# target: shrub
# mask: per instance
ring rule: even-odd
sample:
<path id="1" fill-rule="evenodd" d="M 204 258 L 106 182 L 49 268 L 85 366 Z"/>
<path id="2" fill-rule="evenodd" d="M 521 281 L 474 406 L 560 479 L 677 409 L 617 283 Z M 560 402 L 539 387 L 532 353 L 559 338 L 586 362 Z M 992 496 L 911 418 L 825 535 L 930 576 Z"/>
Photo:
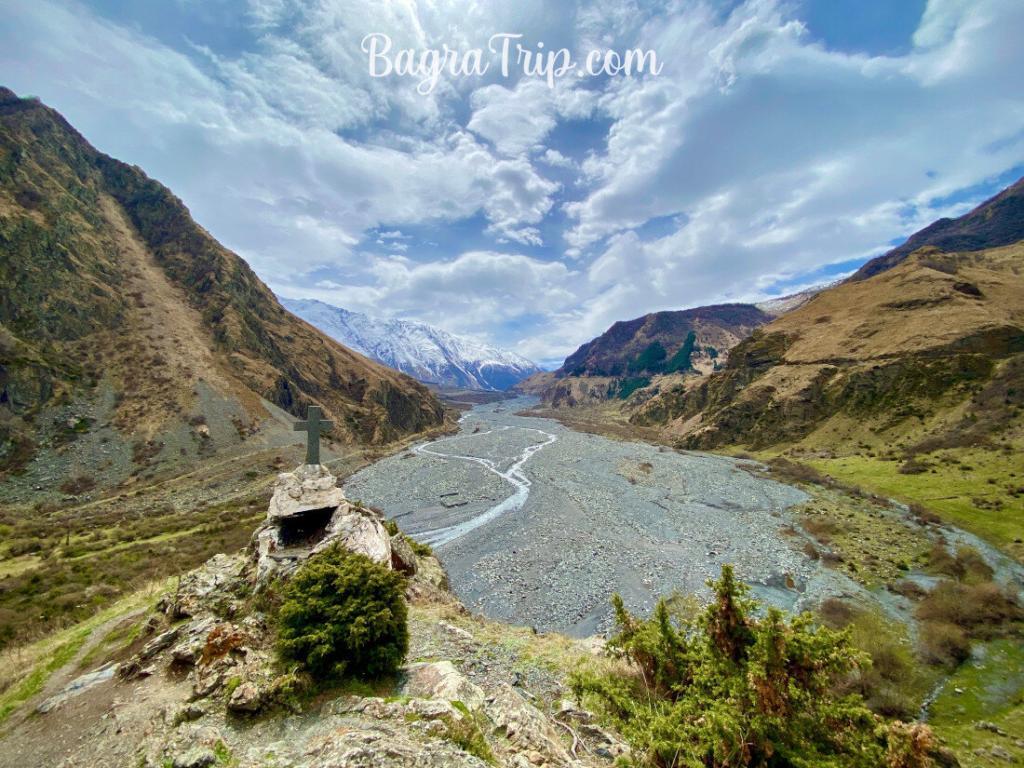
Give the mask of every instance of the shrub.
<path id="1" fill-rule="evenodd" d="M 906 475 L 913 475 L 926 473 L 930 469 L 929 465 L 912 457 L 908 459 L 898 468 L 898 473 Z"/>
<path id="2" fill-rule="evenodd" d="M 312 558 L 298 570 L 282 591 L 282 600 L 278 615 L 278 652 L 283 659 L 297 661 L 316 677 L 338 677 L 345 675 L 376 677 L 394 672 L 403 661 L 408 647 L 407 610 L 403 595 L 404 581 L 402 576 L 358 553 L 353 553 L 335 544 Z"/>
<path id="3" fill-rule="evenodd" d="M 67 480 L 60 485 L 59 489 L 65 494 L 76 495 L 93 490 L 96 486 L 96 482 L 91 476 L 81 475 L 74 478 Z"/>
<path id="4" fill-rule="evenodd" d="M 956 559 L 964 571 L 961 579 L 969 583 L 974 583 L 978 584 L 991 581 L 994 575 L 994 570 L 985 560 L 978 550 L 969 546 L 959 546 L 956 553 Z"/>
<path id="5" fill-rule="evenodd" d="M 970 654 L 970 641 L 965 631 L 952 623 L 929 621 L 921 624 L 919 632 L 921 653 L 927 663 L 939 665 L 956 665 L 966 660 Z"/>
<path id="6" fill-rule="evenodd" d="M 433 550 L 429 545 L 418 541 L 407 536 L 406 539 L 415 554 L 419 557 L 428 557 L 433 556 Z"/>
<path id="7" fill-rule="evenodd" d="M 956 625 L 973 637 L 989 637 L 1009 629 L 1012 623 L 1024 617 L 1015 593 L 994 583 L 970 584 L 943 581 L 931 590 L 918 606 L 916 616 L 920 621 L 946 623 Z"/>
<path id="8" fill-rule="evenodd" d="M 884 763 L 885 733 L 876 731 L 877 721 L 858 695 L 836 696 L 836 683 L 868 661 L 850 645 L 848 633 L 814 625 L 809 613 L 790 618 L 770 607 L 758 618 L 758 604 L 746 597 L 747 587 L 735 581 L 730 567 L 724 566 L 720 580 L 714 583 L 715 600 L 695 621 L 685 622 L 673 617 L 666 603 L 660 600 L 651 618 L 643 621 L 627 613 L 619 597 L 614 597 L 617 631 L 608 648 L 631 664 L 629 673 L 579 671 L 572 676 L 573 691 L 601 710 L 632 743 L 638 763 L 657 767 L 704 766 L 711 768 L 765 765 L 816 766 L 877 766 Z"/>
<path id="9" fill-rule="evenodd" d="M 665 368 L 664 364 L 667 354 L 663 345 L 659 341 L 654 341 L 649 345 L 632 361 L 627 366 L 627 370 L 632 373 L 651 372 L 661 372 Z"/>
<path id="10" fill-rule="evenodd" d="M 836 598 L 828 598 L 818 608 L 818 615 L 829 627 L 847 629 L 852 645 L 869 656 L 872 664 L 859 666 L 837 686 L 837 692 L 846 693 L 854 692 L 860 695 L 871 710 L 879 714 L 896 717 L 914 717 L 918 706 L 906 689 L 912 688 L 917 674 L 917 662 L 911 650 L 903 643 L 901 635 L 893 630 L 885 617 Z"/>

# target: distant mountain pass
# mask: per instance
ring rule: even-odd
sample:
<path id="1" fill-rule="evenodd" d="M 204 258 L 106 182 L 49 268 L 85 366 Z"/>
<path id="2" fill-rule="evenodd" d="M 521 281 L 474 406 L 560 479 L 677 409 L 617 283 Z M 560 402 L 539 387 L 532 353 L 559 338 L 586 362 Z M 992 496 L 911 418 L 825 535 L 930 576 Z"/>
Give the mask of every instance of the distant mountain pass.
<path id="1" fill-rule="evenodd" d="M 442 386 L 486 390 L 505 390 L 540 370 L 536 364 L 516 354 L 485 345 L 468 338 L 451 334 L 424 323 L 404 320 L 380 319 L 315 300 L 305 299 L 282 299 L 282 304 L 293 313 L 343 344 L 371 358 L 424 382 Z"/>

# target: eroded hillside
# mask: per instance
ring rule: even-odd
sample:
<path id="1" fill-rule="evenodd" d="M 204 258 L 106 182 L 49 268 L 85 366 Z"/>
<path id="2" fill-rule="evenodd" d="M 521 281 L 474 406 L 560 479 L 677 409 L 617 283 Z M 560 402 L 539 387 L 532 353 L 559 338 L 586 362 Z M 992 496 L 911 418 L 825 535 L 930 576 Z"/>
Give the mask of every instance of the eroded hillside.
<path id="1" fill-rule="evenodd" d="M 266 427 L 276 428 L 273 408 L 298 416 L 313 402 L 323 405 L 335 425 L 329 437 L 343 444 L 383 444 L 443 424 L 443 407 L 424 386 L 348 350 L 287 312 L 246 264 L 194 222 L 180 199 L 140 170 L 99 153 L 53 109 L 0 89 L 0 396 L 0 468 L 18 471 L 41 453 L 52 457 L 60 473 L 75 476 L 76 468 L 60 463 L 66 445 L 101 429 L 110 465 L 82 460 L 93 484 L 114 486 L 141 466 L 199 458 L 245 441 Z"/>

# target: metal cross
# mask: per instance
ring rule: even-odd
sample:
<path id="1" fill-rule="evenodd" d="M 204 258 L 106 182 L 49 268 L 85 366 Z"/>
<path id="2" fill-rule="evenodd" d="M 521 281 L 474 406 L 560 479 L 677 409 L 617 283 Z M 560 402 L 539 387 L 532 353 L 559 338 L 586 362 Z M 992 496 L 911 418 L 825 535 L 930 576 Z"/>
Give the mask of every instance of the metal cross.
<path id="1" fill-rule="evenodd" d="M 307 431 L 307 442 L 306 465 L 320 465 L 319 450 L 319 440 L 322 427 L 328 429 L 333 426 L 333 422 L 321 419 L 322 411 L 320 406 L 312 405 L 308 407 L 306 420 L 297 422 L 294 426 L 294 431 Z"/>

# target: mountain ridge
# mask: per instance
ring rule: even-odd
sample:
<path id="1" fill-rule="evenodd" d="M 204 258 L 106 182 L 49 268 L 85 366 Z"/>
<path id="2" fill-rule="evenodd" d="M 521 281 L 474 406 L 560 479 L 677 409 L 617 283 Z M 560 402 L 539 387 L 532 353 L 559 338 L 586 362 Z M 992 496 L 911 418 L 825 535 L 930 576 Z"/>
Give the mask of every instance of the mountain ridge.
<path id="1" fill-rule="evenodd" d="M 1024 238 L 1024 177 L 1016 182 L 989 198 L 964 215 L 954 219 L 941 218 L 909 237 L 905 242 L 882 255 L 870 260 L 847 279 L 853 281 L 862 280 L 896 266 L 917 250 L 926 246 L 932 246 L 943 252 L 961 252 L 982 250 L 1011 244 Z"/>
<path id="2" fill-rule="evenodd" d="M 246 263 L 197 224 L 179 198 L 142 171 L 99 152 L 54 109 L 0 88 L 0 275 L 5 289 L 0 294 L 0 465 L 18 471 L 43 447 L 59 461 L 65 442 L 87 438 L 95 429 L 107 429 L 107 452 L 129 452 L 134 458 L 116 467 L 82 457 L 81 470 L 96 470 L 102 482 L 120 482 L 142 462 L 172 461 L 166 446 L 181 447 L 181 461 L 245 441 L 276 420 L 268 406 L 302 417 L 308 404 L 320 403 L 335 423 L 331 438 L 350 444 L 383 444 L 444 424 L 445 410 L 423 385 L 352 352 L 288 313 Z"/>

